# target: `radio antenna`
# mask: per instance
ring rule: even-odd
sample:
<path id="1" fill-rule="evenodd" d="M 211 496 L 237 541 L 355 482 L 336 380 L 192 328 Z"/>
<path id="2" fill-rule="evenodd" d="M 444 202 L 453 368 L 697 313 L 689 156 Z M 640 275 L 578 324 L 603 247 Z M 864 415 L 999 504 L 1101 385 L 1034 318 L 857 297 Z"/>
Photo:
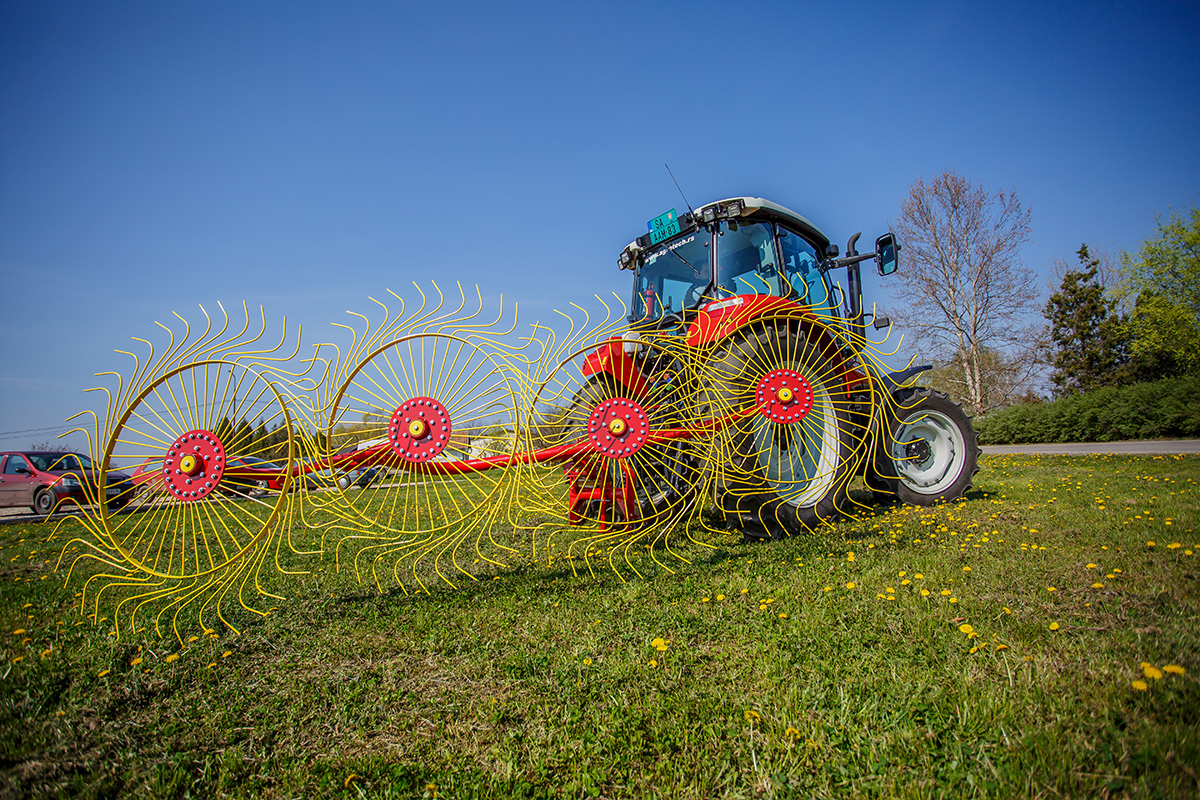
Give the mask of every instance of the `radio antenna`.
<path id="1" fill-rule="evenodd" d="M 685 204 L 688 208 L 689 213 L 694 217 L 695 215 L 693 210 L 686 198 L 668 165 L 664 162 L 664 167 L 667 169 L 669 174 L 681 195 L 681 198 L 684 199 Z"/>

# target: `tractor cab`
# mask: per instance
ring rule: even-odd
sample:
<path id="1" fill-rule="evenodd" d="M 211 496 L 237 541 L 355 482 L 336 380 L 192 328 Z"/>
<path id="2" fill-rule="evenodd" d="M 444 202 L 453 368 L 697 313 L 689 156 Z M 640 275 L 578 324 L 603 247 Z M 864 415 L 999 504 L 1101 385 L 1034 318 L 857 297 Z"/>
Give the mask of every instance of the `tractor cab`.
<path id="1" fill-rule="evenodd" d="M 618 261 L 620 268 L 635 271 L 630 323 L 655 323 L 668 315 L 682 316 L 738 296 L 761 295 L 790 299 L 828 317 L 837 314 L 833 291 L 823 267 L 830 250 L 828 237 L 801 215 L 765 199 L 742 197 L 716 202 L 676 217 L 674 210 L 651 222 L 649 231 L 625 248 Z"/>

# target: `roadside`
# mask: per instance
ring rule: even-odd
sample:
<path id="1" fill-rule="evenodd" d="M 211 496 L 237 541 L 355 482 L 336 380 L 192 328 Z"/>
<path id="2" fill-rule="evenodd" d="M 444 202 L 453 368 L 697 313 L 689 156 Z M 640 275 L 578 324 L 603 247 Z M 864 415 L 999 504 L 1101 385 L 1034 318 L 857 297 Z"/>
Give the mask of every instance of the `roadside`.
<path id="1" fill-rule="evenodd" d="M 1030 455 L 1103 455 L 1107 454 L 1128 455 L 1155 455 L 1200 454 L 1200 439 L 1164 439 L 1158 440 L 1087 443 L 1026 444 L 1002 445 L 983 445 L 982 451 L 984 455 L 1003 455 L 1007 454 Z"/>

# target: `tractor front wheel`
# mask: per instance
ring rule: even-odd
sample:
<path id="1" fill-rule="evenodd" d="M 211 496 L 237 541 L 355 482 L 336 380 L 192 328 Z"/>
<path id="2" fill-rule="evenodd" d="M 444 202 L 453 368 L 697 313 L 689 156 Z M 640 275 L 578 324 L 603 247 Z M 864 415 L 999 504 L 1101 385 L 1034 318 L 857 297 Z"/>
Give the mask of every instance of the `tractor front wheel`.
<path id="1" fill-rule="evenodd" d="M 960 406 L 943 393 L 927 389 L 909 390 L 898 396 L 895 423 L 890 436 L 882 445 L 884 469 L 894 477 L 895 497 L 906 504 L 928 506 L 961 498 L 971 486 L 972 477 L 978 472 L 979 450 L 976 433 L 969 418 Z"/>

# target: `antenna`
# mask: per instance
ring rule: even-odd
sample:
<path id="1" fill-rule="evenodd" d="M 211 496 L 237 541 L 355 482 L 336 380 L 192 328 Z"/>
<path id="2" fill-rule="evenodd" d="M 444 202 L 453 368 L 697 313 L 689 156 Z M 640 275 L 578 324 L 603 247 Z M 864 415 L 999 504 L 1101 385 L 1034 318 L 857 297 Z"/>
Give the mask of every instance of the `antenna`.
<path id="1" fill-rule="evenodd" d="M 664 167 L 667 168 L 669 174 L 684 200 L 685 204 L 688 208 L 689 213 L 694 217 L 694 212 L 687 199 L 670 169 L 668 164 L 664 163 Z"/>

